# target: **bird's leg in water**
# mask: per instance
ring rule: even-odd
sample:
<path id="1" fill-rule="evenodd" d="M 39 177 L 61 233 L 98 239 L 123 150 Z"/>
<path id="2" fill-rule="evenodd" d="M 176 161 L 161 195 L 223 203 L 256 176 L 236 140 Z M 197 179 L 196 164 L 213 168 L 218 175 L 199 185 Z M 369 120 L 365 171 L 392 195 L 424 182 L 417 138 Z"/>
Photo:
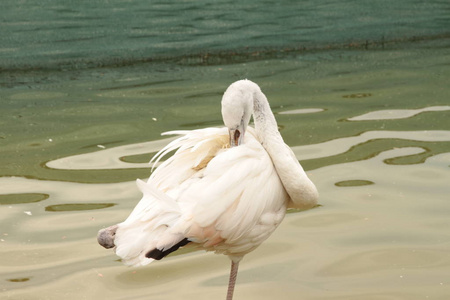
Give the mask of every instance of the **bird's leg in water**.
<path id="1" fill-rule="evenodd" d="M 234 289 L 236 281 L 238 270 L 239 262 L 234 262 L 232 259 L 231 264 L 231 268 L 229 282 L 227 296 L 226 300 L 232 300 L 233 296 Z"/>

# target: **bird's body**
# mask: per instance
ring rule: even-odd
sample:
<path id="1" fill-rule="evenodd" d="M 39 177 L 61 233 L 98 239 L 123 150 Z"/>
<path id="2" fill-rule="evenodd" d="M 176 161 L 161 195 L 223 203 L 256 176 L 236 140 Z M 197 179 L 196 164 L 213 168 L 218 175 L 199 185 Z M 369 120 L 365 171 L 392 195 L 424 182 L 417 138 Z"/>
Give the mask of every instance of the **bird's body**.
<path id="1" fill-rule="evenodd" d="M 160 165 L 152 174 L 147 183 L 138 180 L 138 185 L 143 194 L 143 198 L 124 222 L 110 227 L 99 232 L 99 243 L 108 248 L 115 247 L 116 254 L 128 265 L 145 265 L 168 254 L 189 243 L 206 250 L 227 255 L 232 259 L 232 271 L 230 277 L 230 288 L 227 299 L 231 299 L 239 261 L 246 254 L 258 247 L 276 228 L 284 217 L 287 207 L 309 208 L 315 206 L 317 199 L 317 190 L 305 173 L 290 149 L 283 141 L 278 131 L 277 125 L 266 98 L 257 85 L 250 81 L 244 80 L 232 84 L 225 93 L 222 102 L 222 113 L 226 127 L 222 128 L 209 128 L 191 131 L 171 132 L 182 136 L 169 144 L 156 155 L 156 160 L 176 149 L 174 154 Z M 253 112 L 255 129 L 246 127 Z"/>
<path id="2" fill-rule="evenodd" d="M 116 234 L 116 253 L 129 265 L 143 265 L 152 261 L 144 255 L 156 247 L 161 250 L 168 249 L 185 238 L 197 245 L 197 247 L 238 258 L 255 249 L 270 235 L 283 219 L 289 197 L 285 191 L 269 156 L 253 134 L 247 132 L 244 143 L 239 147 L 230 148 L 227 128 L 211 128 L 178 133 L 185 134 L 167 146 L 164 151 L 176 148 L 180 150 L 159 166 L 146 183 L 142 182 L 138 183 L 144 196 L 126 221 L 120 224 Z M 155 208 L 162 200 L 167 202 L 168 208 L 162 207 L 164 213 Z M 164 193 L 165 199 L 155 199 L 159 197 L 156 193 Z"/>

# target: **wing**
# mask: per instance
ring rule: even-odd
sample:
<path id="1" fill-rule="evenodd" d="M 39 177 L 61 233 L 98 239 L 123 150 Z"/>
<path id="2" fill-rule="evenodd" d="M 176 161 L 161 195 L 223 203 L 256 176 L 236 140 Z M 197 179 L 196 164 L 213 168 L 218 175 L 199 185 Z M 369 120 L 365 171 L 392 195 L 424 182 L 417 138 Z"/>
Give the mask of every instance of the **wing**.
<path id="1" fill-rule="evenodd" d="M 255 248 L 270 235 L 284 217 L 288 197 L 269 156 L 254 135 L 252 130 L 248 130 L 243 144 L 238 147 L 228 148 L 228 133 L 226 128 L 216 129 L 198 130 L 190 132 L 164 149 L 162 153 L 172 151 L 177 147 L 177 152 L 159 167 L 152 175 L 149 181 L 175 199 L 180 207 L 182 216 L 170 231 L 181 233 L 192 241 L 200 244 L 206 249 L 233 255 L 249 252 Z"/>
<path id="2" fill-rule="evenodd" d="M 115 253 L 122 258 L 125 264 L 137 266 L 147 264 L 156 259 L 160 259 L 178 245 L 185 243 L 185 238 L 181 232 L 171 230 L 180 219 L 182 214 L 177 198 L 183 188 L 180 183 L 189 184 L 189 179 L 194 180 L 198 173 L 207 163 L 215 153 L 223 147 L 223 131 L 215 129 L 203 130 L 175 133 L 184 135 L 166 146 L 155 156 L 156 162 L 164 155 L 176 149 L 177 153 L 159 166 L 147 183 L 139 180 L 137 182 L 139 188 L 144 195 L 127 219 L 118 225 L 114 235 Z"/>

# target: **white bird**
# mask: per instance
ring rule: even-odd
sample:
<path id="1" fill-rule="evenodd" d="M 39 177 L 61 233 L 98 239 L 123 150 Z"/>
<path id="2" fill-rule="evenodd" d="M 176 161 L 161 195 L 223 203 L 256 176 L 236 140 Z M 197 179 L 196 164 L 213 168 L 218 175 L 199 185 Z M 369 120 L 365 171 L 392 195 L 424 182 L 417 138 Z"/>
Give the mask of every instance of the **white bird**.
<path id="1" fill-rule="evenodd" d="M 222 98 L 222 116 L 226 127 L 172 132 L 165 133 L 183 135 L 170 143 L 154 156 L 155 163 L 171 151 L 176 150 L 175 154 L 162 163 L 151 175 L 147 182 L 136 181 L 144 196 L 127 219 L 123 222 L 99 231 L 98 242 L 106 248 L 115 248 L 115 252 L 127 265 L 140 266 L 162 258 L 180 247 L 190 244 L 205 250 L 228 255 L 231 260 L 231 268 L 227 299 L 232 299 L 239 263 L 244 255 L 252 251 L 268 238 L 284 218 L 287 207 L 306 209 L 317 206 L 318 192 L 289 147 L 284 143 L 266 97 L 261 91 L 258 85 L 248 80 L 240 80 L 229 86 Z M 247 127 L 253 113 L 255 128 Z"/>

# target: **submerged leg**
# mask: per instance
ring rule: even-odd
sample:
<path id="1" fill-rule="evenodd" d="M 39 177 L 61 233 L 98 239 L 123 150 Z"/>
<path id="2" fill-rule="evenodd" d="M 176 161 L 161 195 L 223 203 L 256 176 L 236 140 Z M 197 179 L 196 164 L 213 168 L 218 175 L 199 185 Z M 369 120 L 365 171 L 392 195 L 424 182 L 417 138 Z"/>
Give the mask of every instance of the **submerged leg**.
<path id="1" fill-rule="evenodd" d="M 232 300 L 233 296 L 234 289 L 236 281 L 238 271 L 239 261 L 238 262 L 234 262 L 232 259 L 231 264 L 231 268 L 229 282 L 226 300 Z"/>

